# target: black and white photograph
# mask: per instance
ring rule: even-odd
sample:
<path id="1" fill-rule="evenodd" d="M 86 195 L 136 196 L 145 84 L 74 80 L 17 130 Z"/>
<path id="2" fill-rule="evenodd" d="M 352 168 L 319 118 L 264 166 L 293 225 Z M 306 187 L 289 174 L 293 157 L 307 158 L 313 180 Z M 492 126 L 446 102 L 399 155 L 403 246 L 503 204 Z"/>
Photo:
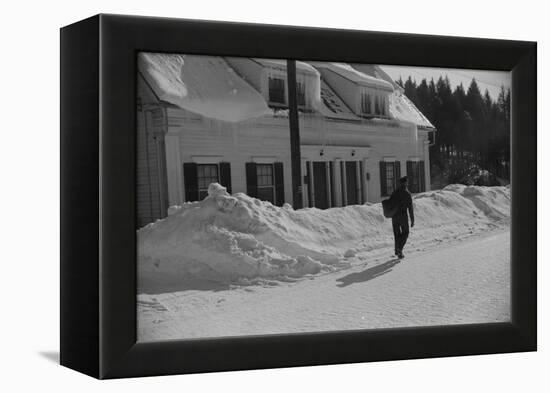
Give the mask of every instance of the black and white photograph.
<path id="1" fill-rule="evenodd" d="M 545 202 L 550 183 L 543 181 L 550 169 L 546 154 L 550 133 L 545 128 L 550 80 L 545 74 L 550 63 L 550 30 L 543 2 L 396 0 L 386 3 L 351 0 L 203 1 L 97 0 L 91 2 L 26 0 L 6 3 L 2 28 L 3 135 L 2 144 L 2 330 L 3 392 L 69 392 L 332 393 L 337 392 L 508 393 L 548 391 L 550 278 L 544 270 L 550 251 L 545 247 L 550 208 Z"/>
<path id="2" fill-rule="evenodd" d="M 137 53 L 137 159 L 136 163 L 137 273 L 137 337 L 139 342 L 186 339 L 507 322 L 511 321 L 510 226 L 510 114 L 511 72 L 499 71 L 278 59 L 210 56 L 175 53 Z"/>

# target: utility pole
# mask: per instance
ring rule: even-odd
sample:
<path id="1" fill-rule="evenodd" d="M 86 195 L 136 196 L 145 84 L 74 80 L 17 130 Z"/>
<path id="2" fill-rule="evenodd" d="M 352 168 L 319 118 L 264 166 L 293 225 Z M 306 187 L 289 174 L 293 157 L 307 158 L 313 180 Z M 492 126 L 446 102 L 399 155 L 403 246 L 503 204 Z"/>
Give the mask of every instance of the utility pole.
<path id="1" fill-rule="evenodd" d="M 296 60 L 287 60 L 288 101 L 289 109 L 290 146 L 291 156 L 292 189 L 293 205 L 294 209 L 299 209 L 303 207 L 302 192 L 301 155 L 300 146 L 299 119 L 298 114 L 297 89 L 296 66 Z"/>

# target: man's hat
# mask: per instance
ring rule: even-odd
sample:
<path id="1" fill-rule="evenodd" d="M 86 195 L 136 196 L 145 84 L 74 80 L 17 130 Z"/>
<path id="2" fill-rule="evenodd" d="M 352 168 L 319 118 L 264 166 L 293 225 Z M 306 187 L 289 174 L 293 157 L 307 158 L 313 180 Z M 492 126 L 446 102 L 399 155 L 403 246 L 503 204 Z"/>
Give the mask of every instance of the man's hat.
<path id="1" fill-rule="evenodd" d="M 402 184 L 407 182 L 408 181 L 407 176 L 404 176 L 400 178 L 399 182 Z"/>

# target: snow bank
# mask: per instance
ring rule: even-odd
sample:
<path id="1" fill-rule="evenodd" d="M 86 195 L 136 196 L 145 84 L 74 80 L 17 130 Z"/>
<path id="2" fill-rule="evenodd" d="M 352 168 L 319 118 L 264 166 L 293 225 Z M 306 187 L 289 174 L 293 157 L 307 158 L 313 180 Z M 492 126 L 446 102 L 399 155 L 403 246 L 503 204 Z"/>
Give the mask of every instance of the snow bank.
<path id="1" fill-rule="evenodd" d="M 426 192 L 418 195 L 414 198 L 415 214 L 420 227 L 446 226 L 452 228 L 456 224 L 486 224 L 490 227 L 505 225 L 509 225 L 510 209 L 510 198 L 509 187 L 489 187 L 454 185 L 449 185 L 442 190 Z"/>
<path id="2" fill-rule="evenodd" d="M 232 280 L 244 277 L 274 277 L 278 276 L 297 277 L 329 269 L 340 262 L 338 256 L 300 244 L 299 240 L 293 239 L 295 231 L 299 230 L 292 217 L 295 213 L 289 205 L 280 208 L 240 193 L 230 196 L 223 187 L 216 183 L 210 185 L 208 197 L 199 202 L 186 203 L 180 207 L 172 207 L 167 218 L 146 226 L 138 231 L 138 251 L 140 266 L 140 271 L 179 276 L 183 278 L 198 278 L 210 280 Z M 314 232 L 310 230 L 310 237 L 314 238 Z"/>
<path id="3" fill-rule="evenodd" d="M 210 185 L 209 194 L 203 201 L 187 203 L 181 206 L 171 208 L 169 216 L 137 231 L 139 273 L 158 279 L 200 279 L 226 282 L 244 278 L 267 278 L 300 277 L 349 266 L 348 260 L 358 253 L 391 246 L 393 242 L 391 222 L 383 217 L 380 204 L 357 205 L 323 210 L 313 208 L 294 211 L 288 204 L 280 208 L 241 193 L 230 195 L 218 183 Z M 509 187 L 471 187 L 452 185 L 442 190 L 423 193 L 414 197 L 416 225 L 411 236 L 415 242 L 432 242 L 444 233 L 455 236 L 508 224 L 510 206 Z"/>

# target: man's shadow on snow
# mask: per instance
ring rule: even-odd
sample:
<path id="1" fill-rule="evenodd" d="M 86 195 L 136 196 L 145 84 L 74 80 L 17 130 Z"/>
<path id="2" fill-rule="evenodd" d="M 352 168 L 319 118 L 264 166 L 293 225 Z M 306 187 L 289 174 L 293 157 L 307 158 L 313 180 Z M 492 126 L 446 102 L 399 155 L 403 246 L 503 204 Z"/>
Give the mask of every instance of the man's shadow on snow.
<path id="1" fill-rule="evenodd" d="M 380 276 L 390 272 L 394 266 L 398 264 L 400 260 L 396 258 L 388 261 L 376 266 L 367 269 L 361 272 L 353 273 L 340 278 L 335 281 L 340 282 L 337 287 L 345 287 L 352 284 L 369 281 Z"/>

